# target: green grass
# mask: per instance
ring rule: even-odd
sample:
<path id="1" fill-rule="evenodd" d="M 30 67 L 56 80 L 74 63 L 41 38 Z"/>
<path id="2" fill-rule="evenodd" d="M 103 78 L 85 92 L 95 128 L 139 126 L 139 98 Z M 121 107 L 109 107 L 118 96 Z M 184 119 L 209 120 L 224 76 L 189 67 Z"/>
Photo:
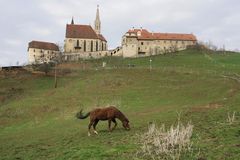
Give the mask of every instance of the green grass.
<path id="1" fill-rule="evenodd" d="M 50 76 L 42 76 L 27 74 L 15 77 L 0 78 L 0 98 L 5 100 L 0 101 L 0 159 L 100 159 L 133 159 L 136 152 L 139 148 L 137 136 L 147 130 L 148 122 L 155 122 L 159 125 L 164 123 L 168 126 L 177 122 L 179 112 L 181 115 L 181 121 L 185 123 L 192 120 L 194 130 L 192 139 L 194 143 L 194 156 L 188 159 L 195 157 L 206 159 L 240 159 L 240 131 L 239 127 L 240 121 L 240 84 L 230 79 L 224 79 L 221 75 L 231 75 L 235 73 L 240 73 L 240 54 L 233 53 L 221 54 L 208 54 L 202 51 L 188 50 L 173 54 L 151 57 L 153 69 L 149 71 L 149 57 L 136 59 L 108 58 L 84 61 L 90 67 L 86 69 L 74 68 L 71 73 L 58 78 L 58 88 L 54 90 L 54 78 Z M 117 129 L 110 134 L 107 130 L 107 122 L 100 122 L 97 128 L 99 132 L 98 136 L 87 137 L 87 130 L 88 120 L 79 120 L 75 118 L 75 113 L 81 108 L 89 110 L 98 106 L 104 106 L 110 104 L 116 104 L 129 118 L 132 129 L 128 131 L 124 131 L 119 121 Z M 231 125 L 226 122 L 228 112 L 236 111 L 236 122 Z M 107 62 L 107 68 L 102 70 L 101 65 L 103 61 Z M 136 66 L 128 69 L 128 64 L 133 64 Z"/>

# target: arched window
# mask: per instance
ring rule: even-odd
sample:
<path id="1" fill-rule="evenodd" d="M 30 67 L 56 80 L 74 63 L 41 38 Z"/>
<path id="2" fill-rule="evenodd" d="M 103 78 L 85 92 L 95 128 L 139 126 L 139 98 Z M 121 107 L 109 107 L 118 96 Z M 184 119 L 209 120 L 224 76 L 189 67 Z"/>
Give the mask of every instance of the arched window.
<path id="1" fill-rule="evenodd" d="M 93 41 L 91 41 L 91 52 L 93 52 Z"/>
<path id="2" fill-rule="evenodd" d="M 104 43 L 102 41 L 102 52 L 104 49 Z"/>
<path id="3" fill-rule="evenodd" d="M 79 47 L 79 40 L 77 40 L 77 47 Z"/>

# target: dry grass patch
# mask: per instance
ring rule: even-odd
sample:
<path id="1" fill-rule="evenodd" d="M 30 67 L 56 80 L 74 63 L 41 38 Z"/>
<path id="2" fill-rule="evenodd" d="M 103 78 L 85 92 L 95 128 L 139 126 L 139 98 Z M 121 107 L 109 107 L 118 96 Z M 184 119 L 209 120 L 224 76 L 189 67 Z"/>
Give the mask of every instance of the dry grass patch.
<path id="1" fill-rule="evenodd" d="M 163 125 L 159 128 L 153 123 L 149 125 L 148 131 L 139 136 L 140 142 L 141 147 L 137 153 L 137 156 L 142 158 L 145 159 L 180 159 L 181 156 L 185 154 L 191 154 L 193 150 L 192 148 L 192 144 L 191 139 L 193 131 L 193 125 L 189 122 L 186 126 L 179 122 L 176 126 L 172 125 L 168 131 L 165 126 L 166 125 Z"/>

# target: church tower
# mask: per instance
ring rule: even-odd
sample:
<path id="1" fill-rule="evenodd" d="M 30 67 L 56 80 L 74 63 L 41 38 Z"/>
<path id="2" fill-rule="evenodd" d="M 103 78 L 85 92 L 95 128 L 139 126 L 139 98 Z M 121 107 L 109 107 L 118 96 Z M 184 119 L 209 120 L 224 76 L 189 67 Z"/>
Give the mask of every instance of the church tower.
<path id="1" fill-rule="evenodd" d="M 72 19 L 71 24 L 74 25 L 74 18 L 72 16 Z"/>
<path id="2" fill-rule="evenodd" d="M 94 28 L 96 33 L 99 34 L 101 33 L 101 24 L 99 12 L 99 4 L 97 7 L 97 10 L 95 22 L 95 28 Z"/>

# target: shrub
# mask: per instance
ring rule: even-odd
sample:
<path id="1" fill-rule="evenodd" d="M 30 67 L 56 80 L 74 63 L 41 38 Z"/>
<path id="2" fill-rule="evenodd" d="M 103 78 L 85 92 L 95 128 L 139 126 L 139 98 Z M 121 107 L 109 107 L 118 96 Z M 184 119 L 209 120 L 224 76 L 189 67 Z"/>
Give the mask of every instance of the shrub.
<path id="1" fill-rule="evenodd" d="M 192 150 L 192 145 L 191 138 L 193 130 L 193 126 L 190 122 L 185 126 L 179 122 L 178 122 L 177 126 L 172 125 L 169 130 L 166 130 L 165 126 L 163 125 L 159 128 L 153 123 L 149 126 L 148 131 L 140 136 L 140 144 L 141 146 L 139 151 L 137 152 L 137 156 L 146 159 L 180 159 L 181 155 L 187 153 L 191 153 L 193 149 Z"/>

